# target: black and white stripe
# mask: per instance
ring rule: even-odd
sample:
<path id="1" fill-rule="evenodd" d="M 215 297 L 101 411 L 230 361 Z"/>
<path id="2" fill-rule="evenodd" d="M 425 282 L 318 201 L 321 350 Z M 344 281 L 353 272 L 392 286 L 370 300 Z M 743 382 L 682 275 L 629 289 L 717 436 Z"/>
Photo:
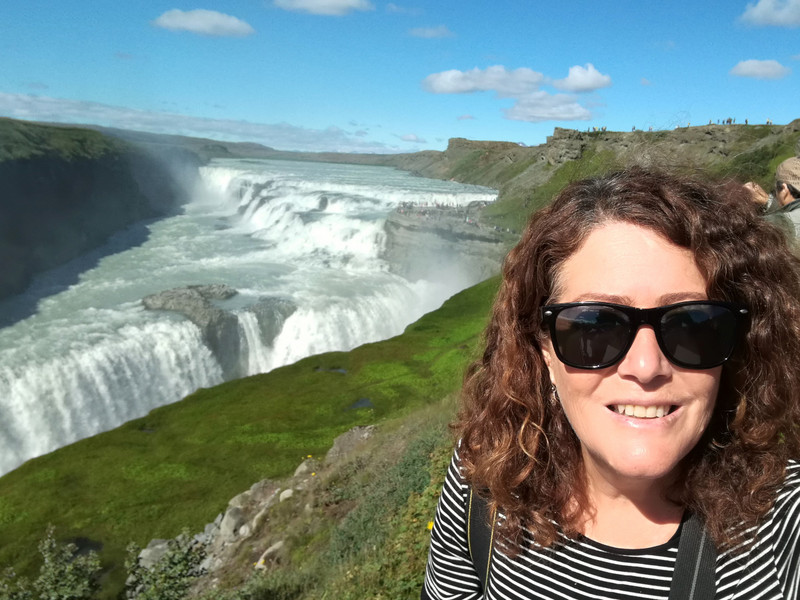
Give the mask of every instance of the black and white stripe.
<path id="1" fill-rule="evenodd" d="M 482 597 L 480 582 L 469 555 L 466 511 L 469 488 L 461 476 L 457 453 L 450 465 L 435 517 L 425 581 L 425 591 L 432 600 L 476 600 L 483 597 L 489 600 L 625 600 L 630 599 L 667 600 L 678 549 L 678 533 L 664 545 L 642 550 L 613 549 L 588 539 L 570 540 L 564 536 L 548 549 L 537 548 L 533 544 L 513 561 L 503 552 L 501 544 L 496 546 L 492 560 L 487 593 Z M 774 506 L 758 528 L 756 542 L 743 553 L 728 552 L 719 554 L 716 566 L 717 600 L 800 600 L 800 464 L 791 462 L 787 470 L 787 477 Z"/>

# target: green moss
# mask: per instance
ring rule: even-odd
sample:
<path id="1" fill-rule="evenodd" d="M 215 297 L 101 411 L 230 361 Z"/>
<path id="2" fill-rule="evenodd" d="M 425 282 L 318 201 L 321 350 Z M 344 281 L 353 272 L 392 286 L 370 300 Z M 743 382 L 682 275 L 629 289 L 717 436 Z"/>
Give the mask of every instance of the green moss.
<path id="1" fill-rule="evenodd" d="M 55 156 L 66 160 L 85 159 L 96 159 L 111 154 L 116 154 L 128 147 L 124 143 L 110 138 L 94 131 L 73 127 L 47 126 L 4 118 L 0 118 L 0 161 L 26 159 L 47 156 Z"/>

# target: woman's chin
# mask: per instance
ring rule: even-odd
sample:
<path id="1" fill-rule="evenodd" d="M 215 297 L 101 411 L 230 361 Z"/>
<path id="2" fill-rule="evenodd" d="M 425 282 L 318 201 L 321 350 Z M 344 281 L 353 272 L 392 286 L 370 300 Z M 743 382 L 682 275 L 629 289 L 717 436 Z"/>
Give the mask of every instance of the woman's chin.
<path id="1" fill-rule="evenodd" d="M 617 453 L 612 457 L 604 458 L 587 456 L 587 474 L 590 478 L 597 475 L 611 483 L 624 486 L 626 482 L 637 485 L 648 483 L 666 482 L 670 480 L 676 471 L 680 458 L 675 456 L 673 460 L 663 455 L 655 456 L 653 451 L 641 448 L 634 448 L 627 452 Z"/>

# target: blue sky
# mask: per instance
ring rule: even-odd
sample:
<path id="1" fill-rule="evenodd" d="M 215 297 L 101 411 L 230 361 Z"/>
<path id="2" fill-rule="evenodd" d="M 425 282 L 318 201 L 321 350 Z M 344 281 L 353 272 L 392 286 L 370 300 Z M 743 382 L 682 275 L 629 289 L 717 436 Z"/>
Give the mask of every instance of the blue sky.
<path id="1" fill-rule="evenodd" d="M 0 116 L 34 120 L 85 123 L 237 141 L 254 141 L 280 149 L 356 152 L 407 152 L 445 148 L 449 137 L 541 144 L 556 126 L 581 129 L 604 126 L 611 130 L 666 129 L 735 117 L 738 122 L 786 124 L 800 115 L 800 0 L 625 1 L 575 0 L 560 3 L 531 0 L 225 0 L 112 2 L 108 0 L 3 0 L 0 4 Z"/>

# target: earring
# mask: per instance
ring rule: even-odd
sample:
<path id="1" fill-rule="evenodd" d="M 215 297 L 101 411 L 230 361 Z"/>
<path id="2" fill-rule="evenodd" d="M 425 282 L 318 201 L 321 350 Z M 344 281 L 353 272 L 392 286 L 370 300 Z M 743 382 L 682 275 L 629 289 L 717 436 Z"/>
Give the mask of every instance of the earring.
<path id="1" fill-rule="evenodd" d="M 550 400 L 552 404 L 556 405 L 560 404 L 560 399 L 556 386 L 553 384 L 551 384 L 550 395 Z"/>

